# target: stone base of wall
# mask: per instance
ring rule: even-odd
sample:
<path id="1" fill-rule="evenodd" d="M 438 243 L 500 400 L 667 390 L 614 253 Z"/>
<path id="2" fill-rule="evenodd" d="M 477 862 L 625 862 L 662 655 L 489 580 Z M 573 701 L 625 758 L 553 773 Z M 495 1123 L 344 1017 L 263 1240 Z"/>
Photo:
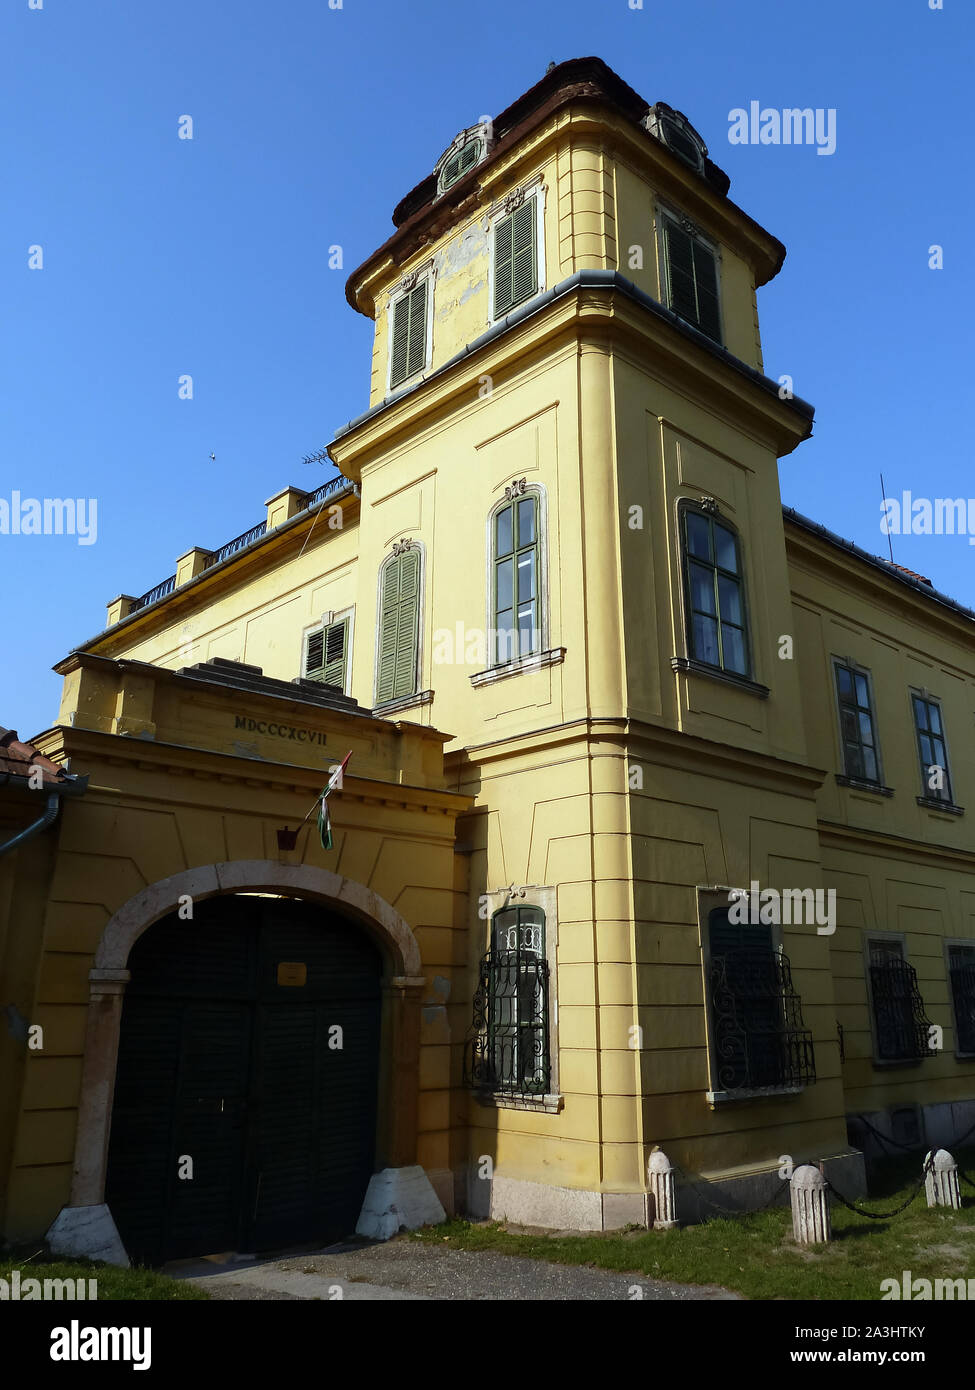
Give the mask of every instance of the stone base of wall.
<path id="1" fill-rule="evenodd" d="M 847 1121 L 851 1140 L 859 1145 L 869 1162 L 910 1151 L 921 1153 L 939 1148 L 953 1152 L 961 1139 L 965 1146 L 975 1143 L 975 1132 L 966 1134 L 975 1124 L 975 1099 L 942 1103 L 893 1105 L 878 1111 L 866 1111 L 847 1114 Z"/>
<path id="2" fill-rule="evenodd" d="M 128 1268 L 130 1262 L 108 1206 L 104 1203 L 90 1206 L 63 1207 L 45 1236 L 52 1254 L 70 1257 L 82 1257 Z"/>
<path id="3" fill-rule="evenodd" d="M 491 1180 L 478 1177 L 476 1167 L 458 1175 L 457 1206 L 472 1219 L 505 1221 L 519 1225 L 574 1231 L 613 1231 L 632 1225 L 647 1227 L 653 1222 L 653 1204 L 648 1192 L 608 1193 L 552 1186 L 497 1174 Z M 775 1200 L 785 1209 L 789 1208 L 788 1182 L 779 1176 L 778 1164 L 758 1171 L 709 1176 L 677 1177 L 677 1211 L 680 1224 L 695 1224 L 715 1214 L 745 1214 Z M 826 1177 L 850 1200 L 866 1195 L 866 1175 L 863 1154 L 853 1150 L 804 1160 L 822 1166 Z"/>

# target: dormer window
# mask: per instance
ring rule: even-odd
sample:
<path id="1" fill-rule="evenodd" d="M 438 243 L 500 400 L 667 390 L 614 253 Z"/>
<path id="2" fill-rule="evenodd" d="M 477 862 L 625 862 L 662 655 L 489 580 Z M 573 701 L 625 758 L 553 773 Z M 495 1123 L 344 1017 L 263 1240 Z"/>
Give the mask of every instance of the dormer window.
<path id="1" fill-rule="evenodd" d="M 682 113 L 671 108 L 665 103 L 658 103 L 648 111 L 643 121 L 645 128 L 674 154 L 698 173 L 703 173 L 708 152 L 702 138 Z"/>
<path id="2" fill-rule="evenodd" d="M 706 240 L 688 219 L 664 215 L 663 220 L 668 305 L 676 314 L 715 342 L 722 344 L 722 336 L 716 248 Z"/>
<path id="3" fill-rule="evenodd" d="M 446 191 L 486 157 L 489 143 L 488 128 L 487 123 L 482 123 L 460 133 L 441 157 L 436 167 L 438 196 Z"/>

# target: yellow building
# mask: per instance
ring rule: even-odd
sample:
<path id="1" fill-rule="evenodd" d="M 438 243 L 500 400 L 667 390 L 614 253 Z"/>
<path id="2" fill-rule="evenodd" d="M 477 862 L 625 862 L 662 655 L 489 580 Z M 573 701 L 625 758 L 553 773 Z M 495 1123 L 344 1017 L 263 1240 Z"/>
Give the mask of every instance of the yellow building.
<path id="1" fill-rule="evenodd" d="M 215 553 L 192 548 L 150 594 L 113 600 L 105 630 L 65 659 L 61 716 L 33 745 L 88 782 L 29 843 L 0 858 L 0 1000 L 25 1024 L 1 1039 L 0 1231 L 11 1241 L 49 1234 L 55 1248 L 150 1259 L 394 1230 L 453 1210 L 549 1226 L 606 1229 L 657 1219 L 647 1168 L 656 1147 L 676 1165 L 680 1216 L 770 1200 L 781 1188 L 781 1156 L 820 1163 L 845 1192 L 863 1190 L 863 1153 L 880 1141 L 941 1145 L 975 1121 L 975 901 L 965 814 L 975 767 L 965 740 L 975 676 L 972 612 L 781 507 L 776 462 L 810 436 L 813 409 L 764 375 L 755 292 L 781 269 L 785 248 L 729 199 L 727 181 L 682 113 L 647 103 L 596 58 L 564 62 L 498 117 L 461 132 L 394 213 L 394 234 L 348 278 L 349 304 L 375 321 L 369 406 L 329 446 L 340 475 L 312 494 L 287 486 L 268 500 L 265 521 Z M 331 796 L 333 847 L 305 816 L 347 752 L 349 767 Z"/>

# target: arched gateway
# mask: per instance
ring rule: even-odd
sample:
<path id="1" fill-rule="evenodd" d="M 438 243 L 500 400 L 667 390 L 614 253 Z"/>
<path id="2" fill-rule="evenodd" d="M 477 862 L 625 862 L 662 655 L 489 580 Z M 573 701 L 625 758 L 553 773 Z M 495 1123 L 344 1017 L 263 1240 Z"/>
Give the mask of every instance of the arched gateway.
<path id="1" fill-rule="evenodd" d="M 416 1080 L 418 1044 L 419 950 L 410 928 L 390 906 L 363 886 L 323 870 L 264 861 L 238 861 L 181 873 L 149 887 L 123 906 L 106 925 L 91 973 L 91 999 L 71 1205 L 63 1210 L 51 1231 L 58 1248 L 110 1252 L 118 1234 L 129 1258 L 149 1262 L 233 1249 L 254 1250 L 335 1239 L 353 1232 L 371 1176 L 377 1169 L 415 1164 Z"/>

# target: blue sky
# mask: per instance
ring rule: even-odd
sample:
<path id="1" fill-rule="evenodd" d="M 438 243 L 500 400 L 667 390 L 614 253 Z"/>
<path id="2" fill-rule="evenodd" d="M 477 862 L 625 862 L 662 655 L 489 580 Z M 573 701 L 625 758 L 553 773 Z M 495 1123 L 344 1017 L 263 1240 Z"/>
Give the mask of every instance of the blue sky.
<path id="1" fill-rule="evenodd" d="M 344 275 L 391 233 L 390 212 L 461 128 L 502 109 L 543 75 L 549 61 L 597 53 L 648 101 L 663 100 L 687 113 L 732 181 L 731 196 L 789 247 L 784 271 L 758 296 L 768 374 L 788 373 L 817 410 L 816 437 L 780 463 L 784 501 L 880 554 L 880 470 L 889 492 L 951 498 L 975 493 L 971 480 L 973 229 L 971 84 L 975 14 L 971 0 L 869 0 L 784 4 L 779 0 L 643 0 L 496 0 L 487 8 L 435 0 L 252 0 L 46 0 L 5 1 L 0 19 L 5 211 L 0 227 L 3 316 L 0 383 L 0 496 L 97 498 L 97 543 L 81 547 L 73 536 L 0 535 L 5 641 L 0 676 L 0 723 L 33 734 L 54 722 L 61 683 L 49 667 L 104 626 L 105 603 L 122 591 L 138 595 L 175 570 L 175 559 L 193 545 L 215 547 L 262 519 L 264 500 L 285 483 L 314 487 L 331 471 L 300 462 L 367 405 L 370 324 L 346 305 Z M 755 100 L 765 107 L 836 108 L 837 152 L 826 158 L 807 146 L 730 145 L 729 111 Z M 975 550 L 964 537 L 895 536 L 895 559 L 975 607 Z M 343 246 L 345 272 L 327 268 L 329 245 Z M 944 246 L 944 270 L 928 269 L 929 245 Z M 193 401 L 178 399 L 178 378 L 192 373 Z M 177 139 L 179 117 L 193 116 L 193 140 Z M 28 269 L 28 247 L 43 247 L 43 269 Z"/>

